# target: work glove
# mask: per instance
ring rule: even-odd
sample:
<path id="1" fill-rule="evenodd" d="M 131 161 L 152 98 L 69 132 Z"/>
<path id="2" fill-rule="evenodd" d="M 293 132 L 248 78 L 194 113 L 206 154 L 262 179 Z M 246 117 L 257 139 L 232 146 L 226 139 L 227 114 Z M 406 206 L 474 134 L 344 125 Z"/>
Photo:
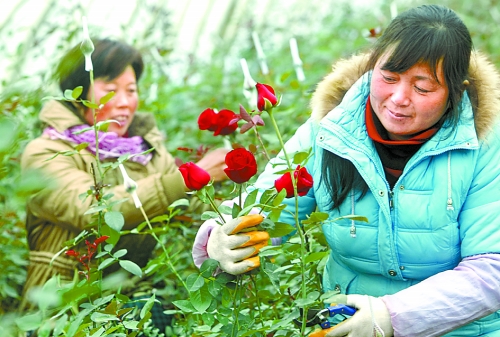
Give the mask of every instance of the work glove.
<path id="1" fill-rule="evenodd" d="M 216 226 L 212 229 L 207 245 L 207 250 L 209 257 L 218 261 L 221 269 L 229 274 L 238 275 L 247 272 L 260 266 L 260 261 L 257 255 L 260 249 L 267 245 L 270 237 L 268 233 L 264 231 L 258 231 L 257 226 L 263 221 L 264 217 L 258 214 L 244 216 L 230 220 L 221 226 Z"/>
<path id="2" fill-rule="evenodd" d="M 329 329 L 316 331 L 309 335 L 309 337 L 374 337 L 392 337 L 394 333 L 393 327 L 391 321 L 390 314 L 385 304 L 380 298 L 364 295 L 346 295 L 338 294 L 327 300 L 331 304 L 345 304 L 357 309 L 356 313 L 351 317 Z"/>

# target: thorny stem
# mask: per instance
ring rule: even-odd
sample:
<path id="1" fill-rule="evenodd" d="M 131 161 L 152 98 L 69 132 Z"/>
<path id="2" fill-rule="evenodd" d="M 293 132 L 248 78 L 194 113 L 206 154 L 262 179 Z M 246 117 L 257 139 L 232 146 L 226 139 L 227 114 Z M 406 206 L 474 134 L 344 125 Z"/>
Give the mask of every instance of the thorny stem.
<path id="1" fill-rule="evenodd" d="M 234 293 L 233 302 L 233 308 L 234 308 L 233 312 L 234 320 L 231 333 L 231 336 L 236 336 L 235 333 L 235 329 L 236 327 L 236 334 L 239 330 L 239 313 L 240 309 L 239 306 L 241 303 L 242 278 L 242 277 L 243 276 L 239 275 L 237 277 L 235 295 Z"/>
<path id="2" fill-rule="evenodd" d="M 243 208 L 242 201 L 242 197 L 243 187 L 241 183 L 239 186 L 239 205 L 241 209 Z"/>
<path id="3" fill-rule="evenodd" d="M 254 127 L 254 132 L 257 138 L 257 139 L 261 145 L 261 147 L 265 156 L 268 162 L 271 159 L 264 144 L 259 132 L 258 131 L 256 127 Z"/>
<path id="4" fill-rule="evenodd" d="M 254 286 L 255 291 L 255 295 L 257 303 L 257 306 L 261 323 L 261 324 L 264 329 L 264 319 L 262 313 L 261 304 L 260 299 L 258 295 L 258 286 L 254 276 L 252 275 L 251 274 L 250 278 Z"/>
<path id="5" fill-rule="evenodd" d="M 163 244 L 159 239 L 155 232 L 154 234 L 153 228 L 145 212 L 143 207 L 141 205 L 140 209 L 142 213 L 151 232 L 151 234 L 154 238 L 160 245 L 166 257 L 166 261 L 168 265 L 174 274 L 179 280 L 185 289 L 189 291 L 187 286 L 186 284 L 175 268 L 171 260 L 170 255 Z"/>
<path id="6" fill-rule="evenodd" d="M 209 201 L 212 208 L 218 215 L 222 223 L 226 223 L 225 222 L 224 218 L 222 214 L 219 210 L 217 206 L 210 196 L 207 194 L 206 196 Z"/>
<path id="7" fill-rule="evenodd" d="M 294 221 L 296 225 L 297 232 L 299 236 L 301 244 L 300 243 L 301 253 L 300 263 L 301 275 L 301 288 L 302 298 L 307 298 L 306 280 L 305 273 L 306 269 L 304 256 L 306 256 L 306 243 L 304 231 L 299 222 L 298 213 L 298 203 L 297 182 L 293 171 L 290 172 L 292 184 L 293 183 L 295 204 Z M 273 126 L 275 130 L 277 136 L 282 150 L 285 156 L 286 161 L 288 169 L 292 170 L 292 163 L 289 156 L 287 152 L 277 124 L 271 109 L 268 112 Z M 303 310 L 301 333 L 303 334 L 306 328 L 307 316 L 307 310 Z"/>
<path id="8" fill-rule="evenodd" d="M 92 108 L 92 113 L 93 117 L 94 129 L 96 144 L 95 154 L 96 156 L 97 166 L 99 174 L 99 177 L 102 177 L 102 171 L 99 158 L 99 140 L 98 138 L 99 134 L 98 130 L 95 126 L 97 123 L 97 113 L 96 109 Z M 90 85 L 91 103 L 95 103 L 94 82 L 93 69 L 89 70 L 90 76 Z"/>
<path id="9" fill-rule="evenodd" d="M 95 157 L 97 169 L 99 177 L 99 181 L 103 181 L 103 176 L 99 154 L 99 145 L 98 130 L 95 126 L 97 122 L 97 114 L 94 108 L 92 108 L 93 121 L 94 125 L 95 143 Z M 94 78 L 93 69 L 90 69 L 89 72 L 90 88 L 91 102 L 94 103 L 95 101 L 94 82 Z M 102 193 L 100 193 L 101 185 L 97 183 L 96 176 L 94 169 L 93 170 L 94 181 L 95 187 L 97 194 L 97 198 L 99 204 L 102 199 Z M 98 235 L 101 235 L 101 231 L 103 220 L 103 212 L 99 211 L 98 215 L 98 219 L 97 228 Z M 100 285 L 102 281 L 102 273 L 99 273 L 98 278 Z M 102 287 L 99 287 L 101 296 L 102 296 Z M 99 245 L 98 250 L 100 254 L 101 248 Z"/>

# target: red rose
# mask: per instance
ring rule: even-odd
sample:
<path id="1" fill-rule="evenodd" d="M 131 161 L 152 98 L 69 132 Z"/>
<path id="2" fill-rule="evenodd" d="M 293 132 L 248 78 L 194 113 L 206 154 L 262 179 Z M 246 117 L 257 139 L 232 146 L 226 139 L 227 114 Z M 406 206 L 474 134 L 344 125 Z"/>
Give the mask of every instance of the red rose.
<path id="1" fill-rule="evenodd" d="M 222 110 L 217 113 L 212 109 L 208 108 L 203 111 L 200 115 L 198 119 L 198 123 L 200 130 L 205 130 L 214 131 L 214 136 L 221 135 L 228 135 L 232 133 L 237 129 L 239 117 L 233 111 L 225 109 Z"/>
<path id="2" fill-rule="evenodd" d="M 257 106 L 259 111 L 263 111 L 265 110 L 267 111 L 278 104 L 274 89 L 270 86 L 265 84 L 257 83 L 256 86 L 258 96 L 257 99 Z"/>
<path id="3" fill-rule="evenodd" d="M 296 181 L 297 187 L 297 192 L 299 196 L 303 196 L 307 194 L 309 190 L 313 185 L 313 180 L 312 176 L 308 173 L 306 168 L 298 165 L 294 172 L 294 177 Z M 286 197 L 290 198 L 294 196 L 294 192 L 293 185 L 290 172 L 287 172 L 282 176 L 275 181 L 275 187 L 279 192 L 283 189 L 285 189 L 287 193 Z"/>
<path id="4" fill-rule="evenodd" d="M 183 164 L 179 167 L 179 171 L 180 171 L 184 179 L 186 186 L 191 190 L 200 190 L 210 182 L 211 178 L 208 172 L 207 172 L 195 164 L 191 162 L 186 162 L 188 163 Z"/>
<path id="5" fill-rule="evenodd" d="M 227 166 L 224 170 L 228 177 L 233 181 L 237 183 L 242 183 L 246 182 L 257 173 L 257 164 L 253 153 L 249 151 L 244 148 L 238 148 L 227 153 L 225 158 L 225 162 Z"/>
<path id="6" fill-rule="evenodd" d="M 216 114 L 214 110 L 209 108 L 206 108 L 200 115 L 198 119 L 198 123 L 199 127 L 200 130 L 204 130 L 215 131 L 217 127 L 216 128 L 215 122 Z"/>

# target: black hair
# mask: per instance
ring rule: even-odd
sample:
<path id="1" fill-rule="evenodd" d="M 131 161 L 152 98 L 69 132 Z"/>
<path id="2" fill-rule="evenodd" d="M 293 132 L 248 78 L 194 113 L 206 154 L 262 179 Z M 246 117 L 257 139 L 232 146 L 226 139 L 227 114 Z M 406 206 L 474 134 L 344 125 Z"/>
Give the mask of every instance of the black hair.
<path id="1" fill-rule="evenodd" d="M 94 48 L 91 56 L 93 67 L 93 74 L 95 79 L 100 78 L 106 80 L 112 80 L 122 74 L 126 67 L 130 65 L 134 71 L 137 82 L 142 74 L 144 66 L 141 54 L 137 49 L 123 42 L 109 39 L 93 40 Z M 90 88 L 90 80 L 89 73 L 85 69 L 85 59 L 79 43 L 63 56 L 56 70 L 55 75 L 59 82 L 59 86 L 62 92 L 68 89 L 72 90 L 79 86 L 83 87 L 81 98 L 86 99 Z"/>
<path id="2" fill-rule="evenodd" d="M 372 70 L 383 55 L 389 56 L 381 68 L 392 72 L 401 73 L 409 69 L 414 65 L 422 62 L 429 65 L 435 78 L 439 83 L 437 73 L 438 66 L 441 61 L 445 84 L 449 89 L 448 108 L 442 122 L 448 122 L 455 127 L 458 123 L 460 111 L 459 104 L 465 88 L 464 81 L 468 79 L 468 72 L 472 48 L 472 41 L 468 29 L 455 12 L 441 5 L 424 5 L 406 11 L 394 18 L 380 38 L 374 43 L 365 71 Z M 331 207 L 338 208 L 353 189 L 360 191 L 362 196 L 369 189 L 359 173 L 351 162 L 328 151 L 323 151 L 322 174 L 328 189 L 331 193 Z"/>

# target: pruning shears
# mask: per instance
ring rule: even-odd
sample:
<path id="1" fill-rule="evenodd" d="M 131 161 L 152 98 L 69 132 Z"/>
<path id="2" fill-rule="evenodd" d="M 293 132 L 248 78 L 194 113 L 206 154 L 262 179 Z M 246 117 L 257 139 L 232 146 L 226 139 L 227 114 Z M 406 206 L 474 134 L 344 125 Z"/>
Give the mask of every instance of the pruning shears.
<path id="1" fill-rule="evenodd" d="M 311 327 L 315 325 L 319 325 L 322 329 L 315 331 L 308 336 L 310 337 L 323 337 L 330 331 L 335 327 L 328 319 L 328 317 L 332 317 L 336 315 L 341 315 L 346 319 L 345 315 L 352 316 L 356 312 L 355 308 L 348 306 L 344 304 L 336 304 L 326 308 L 318 309 L 309 309 L 307 313 L 307 320 L 305 324 L 307 327 Z M 295 319 L 293 322 L 299 326 L 302 326 L 302 321 Z M 300 309 L 301 313 L 302 315 L 302 309 Z"/>

